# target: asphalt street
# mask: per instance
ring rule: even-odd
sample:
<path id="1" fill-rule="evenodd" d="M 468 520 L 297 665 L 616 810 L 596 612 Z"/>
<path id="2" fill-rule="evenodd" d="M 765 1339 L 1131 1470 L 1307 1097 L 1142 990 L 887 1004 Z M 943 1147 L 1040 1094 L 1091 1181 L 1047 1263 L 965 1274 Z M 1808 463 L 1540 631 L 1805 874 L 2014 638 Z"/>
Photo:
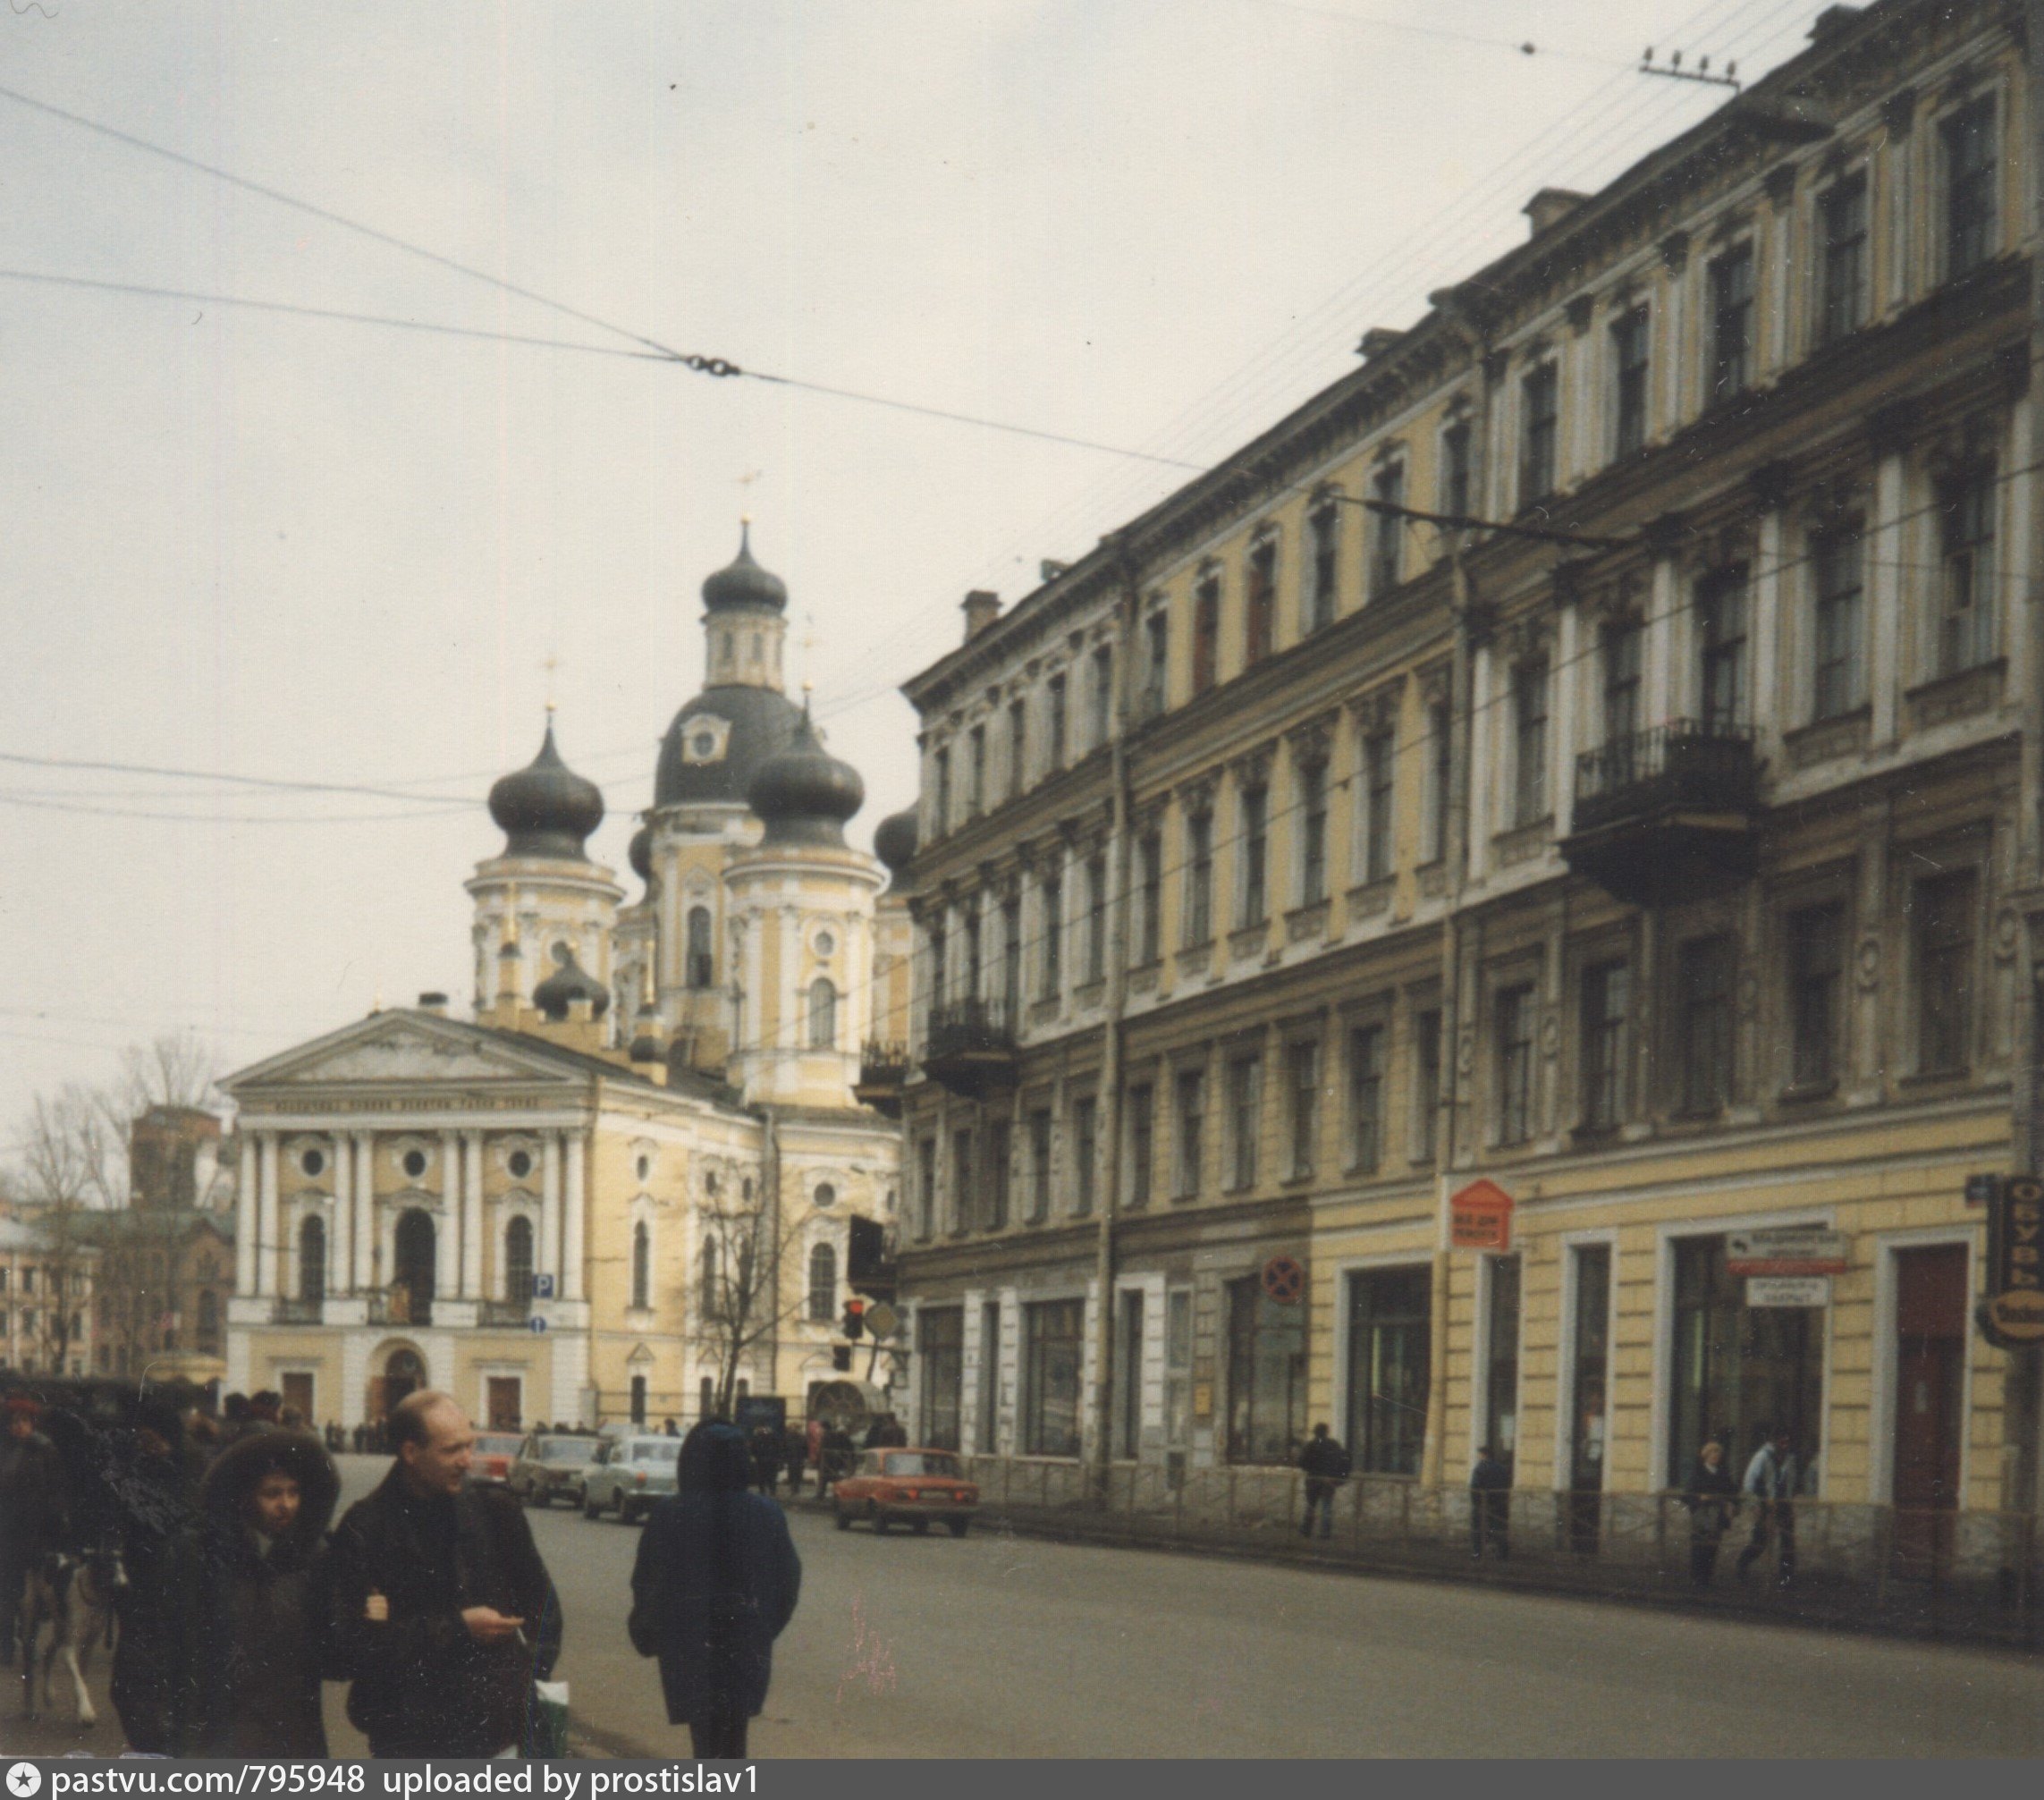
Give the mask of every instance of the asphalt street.
<path id="1" fill-rule="evenodd" d="M 2033 1755 L 2044 1753 L 2044 1661 L 1991 1652 L 1862 1638 L 1589 1602 L 1144 1551 L 1063 1545 L 986 1532 L 966 1538 L 836 1532 L 826 1517 L 790 1516 L 805 1572 L 801 1608 L 776 1652 L 774 1687 L 751 1741 L 759 1756 L 1217 1756 L 1524 1755 L 1782 1756 Z M 555 1509 L 528 1516 L 562 1597 L 573 1717 L 594 1753 L 687 1756 L 687 1730 L 665 1724 L 655 1666 L 634 1654 L 623 1631 L 638 1529 Z M 65 1722 L 24 1729 L 11 1694 L 0 1712 L 0 1744 L 47 1754 L 74 1745 L 109 1754 L 120 1742 L 110 1719 L 80 1737 Z M 363 1754 L 335 1686 L 327 1691 L 334 1753 Z M 384 1464 L 344 1458 L 347 1499 L 367 1492 Z"/>

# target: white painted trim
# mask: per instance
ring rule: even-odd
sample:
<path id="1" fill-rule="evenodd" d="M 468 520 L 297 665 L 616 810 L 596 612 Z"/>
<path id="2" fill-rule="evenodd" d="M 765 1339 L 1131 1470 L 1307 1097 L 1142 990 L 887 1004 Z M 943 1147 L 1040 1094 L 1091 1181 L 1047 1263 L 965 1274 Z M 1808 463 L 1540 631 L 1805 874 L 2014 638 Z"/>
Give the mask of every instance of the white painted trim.
<path id="1" fill-rule="evenodd" d="M 1955 1245 L 1964 1246 L 1967 1254 L 1966 1294 L 1973 1297 L 1984 1249 L 1984 1220 L 1937 1227 L 1908 1229 L 1878 1234 L 1874 1241 L 1875 1294 L 1871 1340 L 1871 1377 L 1868 1424 L 1868 1501 L 1886 1505 L 1893 1499 L 1895 1424 L 1899 1413 L 1896 1390 L 1899 1286 L 1895 1257 L 1898 1251 Z M 1963 1321 L 1965 1349 L 1962 1367 L 1959 1495 L 1963 1505 L 1972 1472 L 1972 1434 L 1973 1363 L 1971 1318 Z"/>

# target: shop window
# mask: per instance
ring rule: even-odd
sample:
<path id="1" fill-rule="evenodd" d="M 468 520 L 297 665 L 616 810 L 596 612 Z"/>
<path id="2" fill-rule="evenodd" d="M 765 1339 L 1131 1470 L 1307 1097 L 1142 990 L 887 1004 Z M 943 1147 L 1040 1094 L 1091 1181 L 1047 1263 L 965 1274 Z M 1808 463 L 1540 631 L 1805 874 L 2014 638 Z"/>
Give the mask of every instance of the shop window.
<path id="1" fill-rule="evenodd" d="M 956 1450 L 960 1445 L 964 1314 L 962 1307 L 925 1308 L 918 1314 L 916 1347 L 922 1378 L 920 1441 L 930 1447 Z"/>
<path id="2" fill-rule="evenodd" d="M 1193 1294 L 1189 1289 L 1176 1289 L 1167 1294 L 1165 1318 L 1165 1374 L 1164 1381 L 1165 1429 L 1168 1444 L 1181 1449 L 1189 1442 L 1191 1427 L 1191 1378 L 1193 1357 Z"/>
<path id="3" fill-rule="evenodd" d="M 976 1449 L 983 1454 L 993 1454 L 999 1449 L 999 1411 L 1002 1330 L 1001 1303 L 997 1300 L 983 1301 L 977 1388 Z"/>
<path id="4" fill-rule="evenodd" d="M 1305 1435 L 1305 1308 L 1303 1302 L 1281 1304 L 1264 1293 L 1260 1274 L 1229 1282 L 1228 1461 L 1237 1464 L 1289 1466 Z"/>
<path id="5" fill-rule="evenodd" d="M 1132 1461 L 1139 1456 L 1141 1435 L 1144 1294 L 1138 1289 L 1120 1292 L 1115 1323 L 1114 1455 Z"/>
<path id="6" fill-rule="evenodd" d="M 1573 1549 L 1586 1552 L 1597 1547 L 1609 1439 L 1609 1399 L 1611 1254 L 1609 1245 L 1577 1246 L 1571 1254 L 1575 1319 L 1571 1341 L 1571 1376 L 1569 1441 L 1570 1533 Z"/>
<path id="7" fill-rule="evenodd" d="M 1348 1443 L 1356 1470 L 1364 1474 L 1416 1476 L 1420 1473 L 1430 1382 L 1431 1275 L 1426 1266 L 1356 1272 L 1349 1282 L 1349 1398 Z"/>
<path id="8" fill-rule="evenodd" d="M 1518 1255 L 1489 1257 L 1485 1319 L 1486 1349 L 1482 1441 L 1509 1468 L 1515 1460 L 1518 1403 L 1521 1291 L 1521 1263 Z"/>
<path id="9" fill-rule="evenodd" d="M 1024 1306 L 1024 1391 L 1022 1450 L 1025 1455 L 1076 1458 L 1079 1453 L 1080 1373 L 1085 1309 L 1083 1301 L 1073 1299 Z"/>

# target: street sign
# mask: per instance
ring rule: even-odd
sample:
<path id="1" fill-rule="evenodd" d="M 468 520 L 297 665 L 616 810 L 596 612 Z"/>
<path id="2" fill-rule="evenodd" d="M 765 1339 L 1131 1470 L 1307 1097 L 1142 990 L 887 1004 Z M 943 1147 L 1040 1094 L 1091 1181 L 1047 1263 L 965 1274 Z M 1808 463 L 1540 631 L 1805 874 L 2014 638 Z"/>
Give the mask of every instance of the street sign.
<path id="1" fill-rule="evenodd" d="M 553 1274 L 541 1273 L 531 1276 L 531 1297 L 536 1299 L 552 1299 L 555 1297 L 555 1278 Z"/>
<path id="2" fill-rule="evenodd" d="M 1263 1291 L 1274 1302 L 1284 1305 L 1297 1304 L 1303 1297 L 1305 1279 L 1303 1268 L 1293 1257 L 1280 1255 L 1268 1259 L 1262 1272 Z"/>
<path id="3" fill-rule="evenodd" d="M 1748 1308 L 1800 1308 L 1829 1306 L 1831 1296 L 1831 1278 L 1820 1276 L 1758 1276 L 1747 1278 L 1745 1303 Z"/>
<path id="4" fill-rule="evenodd" d="M 883 1339 L 893 1336 L 900 1324 L 900 1314 L 892 1306 L 885 1302 L 878 1302 L 868 1305 L 864 1316 L 865 1328 L 873 1337 Z"/>
<path id="5" fill-rule="evenodd" d="M 1850 1264 L 1846 1236 L 1824 1227 L 1795 1225 L 1727 1233 L 1725 1268 L 1733 1277 L 1827 1275 L 1845 1272 Z"/>
<path id="6" fill-rule="evenodd" d="M 2013 1348 L 2044 1343 L 2044 1179 L 2028 1175 L 2003 1179 L 1989 1207 L 1987 1296 L 1979 1307 L 1978 1320 L 1984 1337 L 1999 1348 Z"/>
<path id="7" fill-rule="evenodd" d="M 548 1329 L 548 1321 L 543 1315 L 534 1315 L 528 1318 L 527 1328 L 532 1334 L 544 1334 Z"/>
<path id="8" fill-rule="evenodd" d="M 1987 1206 L 1992 1204 L 1998 1192 L 2002 1179 L 2000 1176 L 1989 1173 L 1968 1175 L 1964 1184 L 1964 1201 L 1970 1206 Z"/>
<path id="9" fill-rule="evenodd" d="M 1457 1191 L 1449 1200 L 1450 1244 L 1454 1248 L 1496 1252 L 1509 1249 L 1514 1202 L 1509 1194 L 1491 1181 L 1481 1178 Z"/>

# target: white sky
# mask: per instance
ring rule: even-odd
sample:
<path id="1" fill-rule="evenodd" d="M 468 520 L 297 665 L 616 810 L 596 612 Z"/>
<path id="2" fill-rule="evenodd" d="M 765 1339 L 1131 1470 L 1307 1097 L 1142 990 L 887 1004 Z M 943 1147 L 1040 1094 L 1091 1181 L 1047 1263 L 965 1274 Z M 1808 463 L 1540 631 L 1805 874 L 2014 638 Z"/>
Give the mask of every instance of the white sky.
<path id="1" fill-rule="evenodd" d="M 562 747 L 611 807 L 593 849 L 619 869 L 666 722 L 701 681 L 698 582 L 729 558 L 747 509 L 759 556 L 791 583 L 796 672 L 807 663 L 834 748 L 866 777 L 857 838 L 913 795 L 912 715 L 893 685 L 956 641 L 966 587 L 1026 592 L 1040 557 L 1070 558 L 1180 478 L 1166 467 L 650 362 L 0 280 L 1 751 L 474 797 L 470 808 L 0 764 L 0 1123 L 63 1079 L 101 1077 L 122 1044 L 190 1027 L 232 1069 L 429 986 L 469 997 L 467 874 L 502 843 L 480 806 L 490 778 L 530 758 L 555 653 Z M 1763 71 L 1800 46 L 1819 0 L 615 0 L 604 4 L 198 4 L 197 0 L 21 0 L 0 21 L 0 85 L 291 194 L 666 343 L 773 372 L 1197 461 L 1211 461 L 1346 368 L 1364 327 L 1409 323 L 1427 293 L 1524 236 L 1519 207 L 1540 185 L 1596 186 L 1726 95 L 1628 72 L 1646 44 Z M 602 344 L 623 339 L 0 97 L 0 266 Z"/>

